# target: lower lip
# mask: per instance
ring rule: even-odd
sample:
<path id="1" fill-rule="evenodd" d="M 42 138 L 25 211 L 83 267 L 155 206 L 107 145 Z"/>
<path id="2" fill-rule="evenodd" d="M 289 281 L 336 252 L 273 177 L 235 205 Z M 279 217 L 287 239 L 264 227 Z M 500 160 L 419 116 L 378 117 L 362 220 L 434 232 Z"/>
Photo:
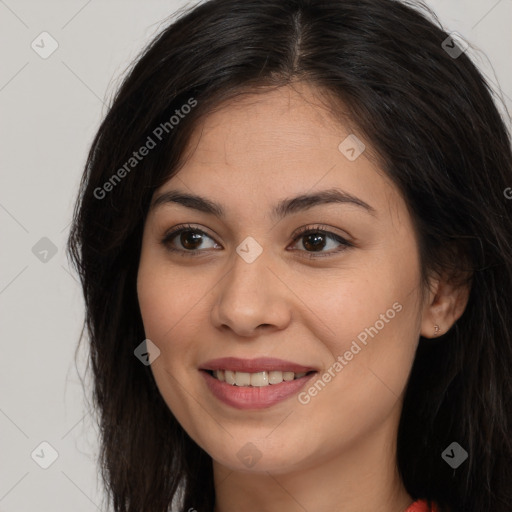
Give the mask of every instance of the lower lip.
<path id="1" fill-rule="evenodd" d="M 245 387 L 228 384 L 215 378 L 205 371 L 201 370 L 203 376 L 209 389 L 216 398 L 226 404 L 239 409 L 260 409 L 269 407 L 282 401 L 299 392 L 300 390 L 316 373 L 313 373 L 292 381 L 284 381 L 278 384 L 264 386 L 260 387 Z"/>

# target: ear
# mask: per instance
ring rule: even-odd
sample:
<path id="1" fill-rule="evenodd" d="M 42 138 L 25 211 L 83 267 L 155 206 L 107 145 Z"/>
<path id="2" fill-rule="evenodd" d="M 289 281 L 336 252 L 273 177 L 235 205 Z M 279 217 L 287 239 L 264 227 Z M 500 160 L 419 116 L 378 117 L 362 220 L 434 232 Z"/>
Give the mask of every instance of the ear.
<path id="1" fill-rule="evenodd" d="M 430 280 L 430 288 L 423 309 L 420 335 L 426 338 L 434 338 L 444 334 L 449 330 L 462 315 L 466 307 L 469 297 L 471 286 L 470 280 L 450 279 L 446 275 L 434 278 Z"/>

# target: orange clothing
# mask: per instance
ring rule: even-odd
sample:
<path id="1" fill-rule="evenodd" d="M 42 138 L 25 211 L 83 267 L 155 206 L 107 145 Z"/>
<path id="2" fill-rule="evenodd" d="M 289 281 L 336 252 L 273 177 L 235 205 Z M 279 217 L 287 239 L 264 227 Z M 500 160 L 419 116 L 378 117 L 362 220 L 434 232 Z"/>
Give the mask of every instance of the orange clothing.
<path id="1" fill-rule="evenodd" d="M 407 508 L 404 512 L 438 512 L 438 508 L 434 505 L 430 509 L 426 501 L 422 500 L 417 500 Z"/>

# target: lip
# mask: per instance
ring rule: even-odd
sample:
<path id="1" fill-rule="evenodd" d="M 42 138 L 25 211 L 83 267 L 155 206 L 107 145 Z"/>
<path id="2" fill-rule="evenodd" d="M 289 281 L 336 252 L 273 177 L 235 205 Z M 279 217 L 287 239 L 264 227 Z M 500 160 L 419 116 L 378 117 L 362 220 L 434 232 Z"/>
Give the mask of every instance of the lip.
<path id="1" fill-rule="evenodd" d="M 284 381 L 278 384 L 259 387 L 246 387 L 233 385 L 220 381 L 211 375 L 205 370 L 199 371 L 205 380 L 206 384 L 213 396 L 226 405 L 242 410 L 259 409 L 267 408 L 281 402 L 298 393 L 317 373 L 312 373 L 291 381 Z"/>
<path id="2" fill-rule="evenodd" d="M 307 383 L 313 377 L 318 373 L 319 369 L 280 359 L 263 357 L 250 359 L 244 359 L 233 357 L 225 357 L 208 361 L 199 367 L 200 372 L 213 396 L 225 404 L 242 410 L 267 408 L 285 400 L 300 391 Z M 314 372 L 292 381 L 284 381 L 278 384 L 256 387 L 249 387 L 232 385 L 218 380 L 207 372 L 217 370 L 227 370 L 251 373 L 266 371 L 278 371 L 300 373 Z"/>
<path id="3" fill-rule="evenodd" d="M 267 371 L 284 371 L 298 373 L 314 371 L 318 371 L 317 368 L 305 366 L 292 362 L 274 358 L 269 358 L 263 357 L 251 359 L 244 359 L 233 357 L 226 357 L 208 361 L 200 366 L 199 370 L 207 370 L 211 371 L 218 370 L 227 370 L 252 373 Z"/>
<path id="4" fill-rule="evenodd" d="M 203 366 L 199 372 L 203 377 L 208 388 L 213 396 L 225 404 L 235 408 L 244 410 L 251 409 L 265 409 L 281 402 L 298 393 L 318 372 L 312 368 L 276 359 L 261 358 L 257 359 L 248 359 L 224 358 L 211 361 Z M 281 382 L 277 384 L 270 384 L 266 386 L 235 386 L 221 381 L 210 375 L 207 371 L 229 369 L 233 371 L 252 371 L 250 372 L 279 370 L 286 371 L 292 371 L 296 373 L 315 371 L 294 380 Z"/>

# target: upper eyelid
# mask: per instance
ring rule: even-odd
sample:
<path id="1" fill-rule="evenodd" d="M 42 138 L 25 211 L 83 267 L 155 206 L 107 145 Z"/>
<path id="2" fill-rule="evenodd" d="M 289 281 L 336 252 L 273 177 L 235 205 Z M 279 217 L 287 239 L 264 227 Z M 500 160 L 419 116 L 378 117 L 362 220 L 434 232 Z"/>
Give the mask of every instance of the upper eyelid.
<path id="1" fill-rule="evenodd" d="M 173 237 L 177 236 L 180 232 L 185 231 L 192 231 L 199 232 L 213 239 L 215 237 L 202 228 L 191 226 L 185 224 L 183 225 L 178 225 L 173 228 L 166 230 L 162 238 L 166 239 L 169 237 Z"/>

